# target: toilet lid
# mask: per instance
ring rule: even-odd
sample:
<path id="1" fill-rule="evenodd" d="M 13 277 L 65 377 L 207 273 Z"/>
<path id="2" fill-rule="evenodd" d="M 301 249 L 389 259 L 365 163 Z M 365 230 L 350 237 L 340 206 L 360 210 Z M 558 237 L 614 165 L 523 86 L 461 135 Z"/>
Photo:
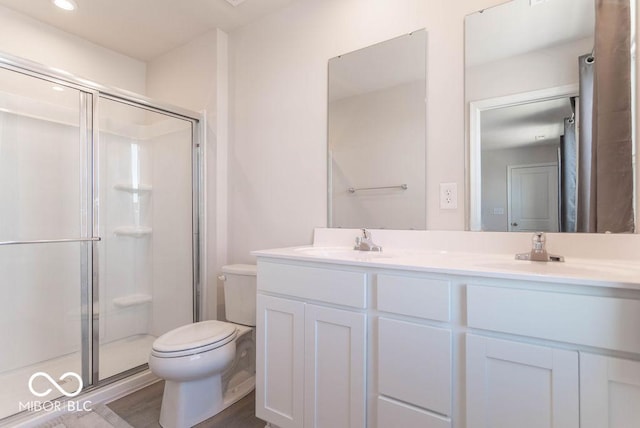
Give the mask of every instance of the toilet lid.
<path id="1" fill-rule="evenodd" d="M 220 321 L 211 320 L 196 323 L 177 328 L 164 334 L 155 340 L 152 347 L 154 351 L 163 352 L 176 352 L 199 348 L 221 342 L 235 334 L 236 330 L 236 326 L 232 324 Z"/>

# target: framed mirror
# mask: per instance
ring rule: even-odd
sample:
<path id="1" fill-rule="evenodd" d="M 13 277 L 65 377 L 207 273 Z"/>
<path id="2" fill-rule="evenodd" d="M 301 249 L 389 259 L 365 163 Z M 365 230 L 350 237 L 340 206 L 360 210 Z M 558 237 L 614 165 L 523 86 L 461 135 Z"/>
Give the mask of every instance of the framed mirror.
<path id="1" fill-rule="evenodd" d="M 426 137 L 426 30 L 421 30 L 359 50 L 329 60 L 328 105 L 328 227 L 392 229 L 426 229 L 425 167 Z"/>
<path id="2" fill-rule="evenodd" d="M 468 16 L 465 20 L 465 99 L 468 110 L 470 229 L 490 231 L 605 232 L 626 233 L 635 232 L 635 146 L 633 135 L 635 31 L 633 27 L 631 0 L 514 0 Z"/>

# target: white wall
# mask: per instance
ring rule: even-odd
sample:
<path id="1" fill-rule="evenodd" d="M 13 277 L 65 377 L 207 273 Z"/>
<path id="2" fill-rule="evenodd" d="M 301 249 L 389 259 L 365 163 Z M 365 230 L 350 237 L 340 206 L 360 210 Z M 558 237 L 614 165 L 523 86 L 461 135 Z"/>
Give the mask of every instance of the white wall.
<path id="1" fill-rule="evenodd" d="M 151 98 L 183 107 L 195 111 L 210 110 L 215 104 L 216 91 L 215 82 L 217 61 L 216 56 L 217 32 L 214 30 L 201 35 L 183 45 L 153 59 L 147 65 L 146 93 Z"/>
<path id="2" fill-rule="evenodd" d="M 381 229 L 425 229 L 425 217 L 425 86 L 424 81 L 417 81 L 333 101 L 329 105 L 329 142 L 332 182 L 332 227 L 354 228 L 363 227 Z M 407 190 L 395 189 L 374 190 L 349 193 L 348 188 L 396 186 L 407 183 Z"/>
<path id="3" fill-rule="evenodd" d="M 465 95 L 467 101 L 474 101 L 562 86 L 578 83 L 579 76 L 578 57 L 590 52 L 593 47 L 593 38 L 586 38 L 580 40 L 508 58 L 471 67 L 466 69 L 466 80 Z"/>
<path id="4" fill-rule="evenodd" d="M 231 33 L 231 46 L 233 55 L 234 105 L 232 112 L 232 141 L 229 156 L 230 188 L 229 258 L 237 262 L 254 260 L 248 252 L 255 249 L 310 243 L 313 227 L 326 225 L 326 174 L 327 62 L 329 58 L 364 47 L 422 28 L 427 29 L 427 228 L 432 229 L 464 229 L 465 208 L 462 196 L 464 180 L 464 97 L 463 19 L 466 14 L 502 2 L 498 0 L 412 0 L 394 1 L 348 0 L 307 0 L 294 3 L 288 7 Z M 440 211 L 438 191 L 440 182 L 458 182 L 459 190 L 458 210 Z"/>
<path id="5" fill-rule="evenodd" d="M 215 319 L 222 310 L 222 284 L 217 279 L 221 267 L 226 261 L 226 171 L 228 90 L 227 75 L 227 34 L 220 30 L 213 30 L 197 37 L 186 44 L 170 51 L 150 61 L 147 68 L 147 95 L 151 98 L 203 113 L 205 117 L 204 129 L 206 144 L 203 151 L 206 161 L 204 187 L 206 211 L 205 228 L 201 232 L 201 237 L 204 241 L 203 251 L 206 261 L 202 267 L 204 278 L 204 292 L 203 319 Z"/>
<path id="6" fill-rule="evenodd" d="M 142 94 L 145 92 L 146 64 L 142 62 L 102 47 L 38 21 L 4 7 L 0 6 L 0 51 L 66 71 L 78 76 L 97 82 L 106 86 L 124 89 Z"/>

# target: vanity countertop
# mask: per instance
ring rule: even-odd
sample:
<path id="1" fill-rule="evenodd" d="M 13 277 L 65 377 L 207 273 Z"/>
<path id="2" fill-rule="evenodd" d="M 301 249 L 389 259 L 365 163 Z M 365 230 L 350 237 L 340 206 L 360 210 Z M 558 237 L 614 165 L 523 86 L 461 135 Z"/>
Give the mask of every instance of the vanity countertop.
<path id="1" fill-rule="evenodd" d="M 386 248 L 381 252 L 354 251 L 351 247 L 315 246 L 304 246 L 255 251 L 251 253 L 260 258 L 269 258 L 387 269 L 492 278 L 558 283 L 640 290 L 640 263 L 634 260 L 607 260 L 566 257 L 565 262 L 536 262 L 515 260 L 514 254 L 489 254 L 431 250 L 409 250 Z"/>

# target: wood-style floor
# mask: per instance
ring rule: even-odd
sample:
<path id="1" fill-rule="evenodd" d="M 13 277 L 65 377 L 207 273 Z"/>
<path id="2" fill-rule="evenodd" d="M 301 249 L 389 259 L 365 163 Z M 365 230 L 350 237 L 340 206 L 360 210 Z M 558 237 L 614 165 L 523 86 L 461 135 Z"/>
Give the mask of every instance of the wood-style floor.
<path id="1" fill-rule="evenodd" d="M 164 383 L 161 381 L 106 405 L 135 428 L 159 428 L 159 419 Z M 255 392 L 251 393 L 233 405 L 211 418 L 197 425 L 198 428 L 265 428 L 265 422 L 255 417 Z"/>

